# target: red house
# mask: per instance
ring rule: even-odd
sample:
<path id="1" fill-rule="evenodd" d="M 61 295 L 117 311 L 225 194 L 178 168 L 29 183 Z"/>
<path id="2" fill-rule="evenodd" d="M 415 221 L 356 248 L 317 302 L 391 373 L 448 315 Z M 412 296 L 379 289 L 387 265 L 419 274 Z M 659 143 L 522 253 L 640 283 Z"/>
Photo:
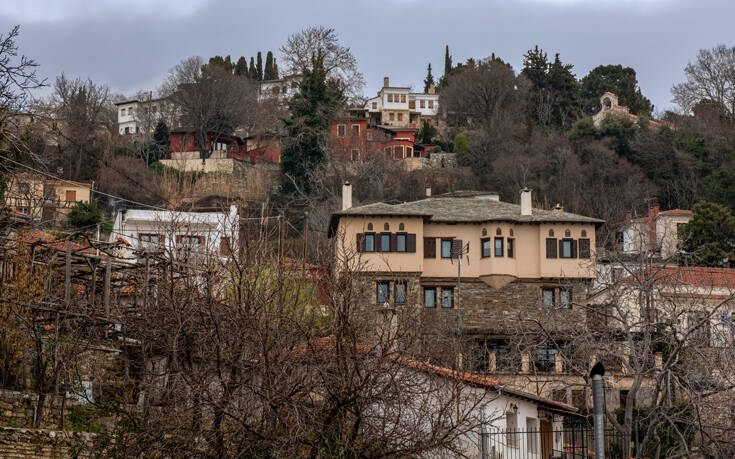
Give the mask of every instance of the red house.
<path id="1" fill-rule="evenodd" d="M 335 121 L 332 125 L 330 133 L 333 145 L 337 151 L 342 151 L 347 159 L 355 161 L 372 157 L 378 154 L 383 154 L 387 158 L 394 159 L 417 158 L 425 157 L 426 146 L 416 143 L 417 128 L 403 127 L 376 126 L 368 124 L 368 119 L 355 117 L 353 118 L 345 118 Z"/>

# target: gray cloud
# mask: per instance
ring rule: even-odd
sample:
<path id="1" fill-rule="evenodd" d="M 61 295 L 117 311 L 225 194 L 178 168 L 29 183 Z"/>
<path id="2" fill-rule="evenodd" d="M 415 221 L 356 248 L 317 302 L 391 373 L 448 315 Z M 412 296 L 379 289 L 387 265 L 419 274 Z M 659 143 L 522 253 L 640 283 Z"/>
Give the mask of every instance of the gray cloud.
<path id="1" fill-rule="evenodd" d="M 190 55 L 230 54 L 235 57 L 279 48 L 288 35 L 310 25 L 320 24 L 336 28 L 344 44 L 351 47 L 367 80 L 366 95 L 372 95 L 380 86 L 383 76 L 390 76 L 393 82 L 419 88 L 429 61 L 438 77 L 443 70 L 444 45 L 448 43 L 455 62 L 471 57 L 484 57 L 493 52 L 520 69 L 523 53 L 537 43 L 551 55 L 558 52 L 564 62 L 573 63 L 578 77 L 600 64 L 621 64 L 635 67 L 643 91 L 659 109 L 671 107 L 670 86 L 683 78 L 682 68 L 702 49 L 721 43 L 735 44 L 731 20 L 735 15 L 735 4 L 725 0 L 540 0 L 492 1 L 384 0 L 360 1 L 329 0 L 313 1 L 232 1 L 183 0 L 83 1 L 4 0 L 0 6 L 0 31 L 21 23 L 20 50 L 40 62 L 42 74 L 52 79 L 63 72 L 109 84 L 114 91 L 130 94 L 140 89 L 155 89 L 170 68 Z"/>

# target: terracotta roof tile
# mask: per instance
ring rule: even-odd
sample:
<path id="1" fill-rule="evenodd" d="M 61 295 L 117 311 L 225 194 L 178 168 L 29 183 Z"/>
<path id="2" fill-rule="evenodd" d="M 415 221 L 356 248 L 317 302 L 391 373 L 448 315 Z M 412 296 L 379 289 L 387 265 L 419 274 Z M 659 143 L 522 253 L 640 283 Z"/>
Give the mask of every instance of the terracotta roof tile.
<path id="1" fill-rule="evenodd" d="M 651 278 L 658 284 L 687 285 L 705 287 L 712 287 L 735 288 L 735 269 L 725 268 L 691 267 L 667 267 L 656 266 L 648 268 L 644 274 L 645 278 Z M 638 281 L 640 276 L 630 276 L 623 279 L 624 282 L 631 283 Z"/>

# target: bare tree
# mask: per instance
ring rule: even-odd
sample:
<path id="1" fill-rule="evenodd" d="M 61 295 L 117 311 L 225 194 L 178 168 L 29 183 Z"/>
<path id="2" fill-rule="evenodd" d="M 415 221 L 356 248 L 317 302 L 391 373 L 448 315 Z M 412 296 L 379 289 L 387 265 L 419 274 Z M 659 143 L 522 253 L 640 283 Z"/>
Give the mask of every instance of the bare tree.
<path id="1" fill-rule="evenodd" d="M 256 100 L 256 92 L 247 78 L 235 75 L 218 65 L 205 65 L 201 57 L 195 56 L 185 60 L 171 70 L 160 91 L 180 112 L 181 126 L 194 130 L 202 159 L 206 159 L 211 154 L 210 135 L 232 135 L 236 128 L 243 126 L 247 132 L 251 126 L 244 126 L 248 120 L 248 116 L 254 108 Z"/>
<path id="2" fill-rule="evenodd" d="M 357 68 L 357 62 L 349 47 L 342 46 L 339 42 L 335 29 L 322 26 L 312 26 L 288 37 L 287 41 L 280 49 L 282 59 L 291 73 L 301 73 L 312 66 L 314 56 L 323 56 L 324 65 L 327 75 L 327 79 L 337 80 L 340 84 L 342 91 L 352 100 L 362 98 L 362 89 L 364 85 L 364 78 Z"/>
<path id="3" fill-rule="evenodd" d="M 672 90 L 675 102 L 686 111 L 690 112 L 696 104 L 702 101 L 710 101 L 719 104 L 729 117 L 735 117 L 735 47 L 729 48 L 722 44 L 710 49 L 700 50 L 695 63 L 689 63 L 684 70 L 687 78 L 685 82 L 673 85 Z"/>

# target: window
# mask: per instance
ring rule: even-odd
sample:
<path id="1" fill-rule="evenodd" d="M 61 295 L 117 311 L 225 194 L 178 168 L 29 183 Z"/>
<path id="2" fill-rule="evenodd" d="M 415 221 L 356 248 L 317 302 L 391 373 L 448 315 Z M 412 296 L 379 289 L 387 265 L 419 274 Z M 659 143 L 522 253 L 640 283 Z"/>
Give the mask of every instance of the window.
<path id="1" fill-rule="evenodd" d="M 479 339 L 477 342 L 479 352 L 480 360 L 479 364 L 476 369 L 482 371 L 512 372 L 517 371 L 519 358 L 511 355 L 511 347 L 508 339 Z M 494 354 L 495 365 L 494 369 L 489 367 L 490 359 Z"/>
<path id="2" fill-rule="evenodd" d="M 518 448 L 519 442 L 518 426 L 517 421 L 517 414 L 514 412 L 507 412 L 505 421 L 506 423 L 506 442 L 509 447 Z"/>
<path id="3" fill-rule="evenodd" d="M 391 250 L 391 234 L 389 233 L 381 233 L 380 242 L 380 251 L 383 252 L 390 252 Z"/>
<path id="4" fill-rule="evenodd" d="M 390 229 L 389 225 L 390 224 L 386 222 L 385 224 L 384 222 L 384 231 L 388 231 Z"/>
<path id="5" fill-rule="evenodd" d="M 221 256 L 231 256 L 231 247 L 230 238 L 226 237 L 221 237 L 220 243 L 219 250 Z"/>
<path id="6" fill-rule="evenodd" d="M 389 119 L 390 121 L 394 121 L 395 118 L 395 114 L 392 112 L 390 112 L 389 115 Z"/>
<path id="7" fill-rule="evenodd" d="M 69 202 L 76 202 L 76 191 L 74 190 L 66 190 L 66 201 Z"/>
<path id="8" fill-rule="evenodd" d="M 555 305 L 555 290 L 552 288 L 542 288 L 542 302 L 544 307 L 553 308 Z"/>
<path id="9" fill-rule="evenodd" d="M 453 287 L 442 287 L 441 291 L 442 301 L 442 308 L 453 308 L 453 298 L 454 300 L 453 291 Z"/>
<path id="10" fill-rule="evenodd" d="M 710 322 L 706 313 L 702 311 L 689 311 L 687 314 L 687 322 L 690 339 L 702 342 L 709 342 L 710 336 Z"/>
<path id="11" fill-rule="evenodd" d="M 573 239 L 562 239 L 560 243 L 560 258 L 573 258 Z"/>
<path id="12" fill-rule="evenodd" d="M 554 372 L 556 359 L 557 349 L 551 345 L 539 345 L 536 349 L 536 357 L 534 364 L 535 369 L 540 372 Z"/>
<path id="13" fill-rule="evenodd" d="M 409 109 L 415 109 L 415 102 L 414 100 L 410 100 L 409 103 Z"/>
<path id="14" fill-rule="evenodd" d="M 406 101 L 406 96 L 405 94 L 401 94 L 401 103 L 405 103 Z"/>
<path id="15" fill-rule="evenodd" d="M 591 255 L 590 250 L 590 239 L 579 239 L 579 258 L 588 259 L 589 259 Z"/>
<path id="16" fill-rule="evenodd" d="M 373 132 L 369 130 L 368 130 L 366 134 L 367 139 L 368 141 L 372 141 L 373 139 Z"/>
<path id="17" fill-rule="evenodd" d="M 377 102 L 372 102 L 372 108 L 373 110 L 377 109 Z"/>
<path id="18" fill-rule="evenodd" d="M 338 131 L 337 136 L 340 138 L 344 138 L 346 135 L 346 127 L 344 124 L 340 124 L 339 126 L 338 124 Z"/>
<path id="19" fill-rule="evenodd" d="M 163 241 L 164 237 L 164 236 L 157 234 L 147 234 L 139 233 L 139 240 L 141 243 L 150 244 L 159 244 Z"/>
<path id="20" fill-rule="evenodd" d="M 407 288 L 407 284 L 404 280 L 403 282 L 396 282 L 394 285 L 394 289 L 395 303 L 406 303 Z"/>
<path id="21" fill-rule="evenodd" d="M 126 110 L 127 109 L 123 108 L 121 110 L 121 116 L 126 116 Z"/>
<path id="22" fill-rule="evenodd" d="M 547 238 L 546 241 L 546 258 L 549 259 L 553 259 L 557 258 L 557 239 L 555 238 Z M 551 230 L 550 233 L 552 233 Z"/>
<path id="23" fill-rule="evenodd" d="M 384 149 L 384 151 L 386 159 L 390 159 L 392 155 L 391 147 L 390 146 L 386 146 Z"/>
<path id="24" fill-rule="evenodd" d="M 629 390 L 622 390 L 622 388 L 619 392 L 619 407 L 624 409 L 626 407 L 629 395 Z"/>
<path id="25" fill-rule="evenodd" d="M 565 237 L 569 238 L 570 236 L 571 238 L 571 231 L 568 229 L 566 229 L 565 232 Z"/>
<path id="26" fill-rule="evenodd" d="M 539 426 L 538 419 L 529 417 L 526 418 L 527 442 L 527 450 L 530 455 L 536 455 L 538 452 L 538 444 Z"/>
<path id="27" fill-rule="evenodd" d="M 388 302 L 389 294 L 389 282 L 381 281 L 376 283 L 376 303 L 381 304 Z"/>
<path id="28" fill-rule="evenodd" d="M 403 113 L 398 113 L 397 115 L 397 119 L 398 121 L 402 121 L 403 119 Z"/>
<path id="29" fill-rule="evenodd" d="M 354 137 L 359 137 L 360 135 L 360 125 L 358 124 L 355 124 L 351 125 L 351 135 Z"/>
<path id="30" fill-rule="evenodd" d="M 501 237 L 496 237 L 494 240 L 494 256 L 497 257 L 503 257 L 504 255 L 504 239 Z"/>
<path id="31" fill-rule="evenodd" d="M 407 240 L 407 234 L 405 233 L 397 233 L 396 236 L 396 244 L 395 251 L 398 252 L 406 252 L 407 250 L 406 242 Z"/>
<path id="32" fill-rule="evenodd" d="M 394 149 L 394 158 L 397 159 L 403 159 L 403 146 L 395 146 Z"/>
<path id="33" fill-rule="evenodd" d="M 375 250 L 375 234 L 373 233 L 365 233 L 364 238 L 364 251 L 367 252 L 374 252 Z"/>
<path id="34" fill-rule="evenodd" d="M 203 245 L 205 241 L 205 236 L 183 235 L 177 235 L 177 243 L 180 245 L 188 246 L 192 247 L 196 246 Z"/>
<path id="35" fill-rule="evenodd" d="M 491 239 L 489 238 L 485 238 L 481 240 L 482 252 L 482 256 L 483 258 L 487 258 L 491 256 Z"/>
<path id="36" fill-rule="evenodd" d="M 560 307 L 566 309 L 572 309 L 572 290 L 568 288 L 561 288 L 559 291 L 559 299 Z"/>
<path id="37" fill-rule="evenodd" d="M 432 238 L 424 237 L 424 258 L 436 258 L 436 238 Z"/>
<path id="38" fill-rule="evenodd" d="M 393 102 L 393 94 L 388 94 L 387 97 L 387 101 L 391 103 Z"/>
<path id="39" fill-rule="evenodd" d="M 452 240 L 453 239 L 442 239 L 441 242 L 441 258 L 451 258 Z"/>
<path id="40" fill-rule="evenodd" d="M 421 109 L 425 108 L 425 100 L 420 100 L 420 108 L 423 108 Z"/>
<path id="41" fill-rule="evenodd" d="M 496 228 L 496 235 L 500 236 L 501 234 L 502 236 L 502 231 L 500 227 Z"/>
<path id="42" fill-rule="evenodd" d="M 399 230 L 402 231 L 405 229 L 405 226 L 403 222 L 400 222 L 399 225 Z"/>
<path id="43" fill-rule="evenodd" d="M 434 101 L 433 100 L 429 100 L 428 103 L 428 107 L 429 109 L 433 109 L 434 105 Z"/>
<path id="44" fill-rule="evenodd" d="M 358 149 L 352 149 L 351 156 L 353 161 L 358 161 L 360 158 L 360 150 Z"/>
<path id="45" fill-rule="evenodd" d="M 436 299 L 437 291 L 435 287 L 424 287 L 424 306 L 428 308 L 436 308 Z"/>
<path id="46" fill-rule="evenodd" d="M 582 230 L 581 232 L 581 236 L 582 238 L 586 238 L 587 237 L 587 233 L 586 230 Z"/>
<path id="47" fill-rule="evenodd" d="M 130 127 L 125 127 L 124 129 L 124 133 L 127 134 L 131 133 L 130 132 Z"/>
<path id="48" fill-rule="evenodd" d="M 508 258 L 514 258 L 514 239 L 512 238 L 508 238 L 507 241 L 507 254 Z"/>

